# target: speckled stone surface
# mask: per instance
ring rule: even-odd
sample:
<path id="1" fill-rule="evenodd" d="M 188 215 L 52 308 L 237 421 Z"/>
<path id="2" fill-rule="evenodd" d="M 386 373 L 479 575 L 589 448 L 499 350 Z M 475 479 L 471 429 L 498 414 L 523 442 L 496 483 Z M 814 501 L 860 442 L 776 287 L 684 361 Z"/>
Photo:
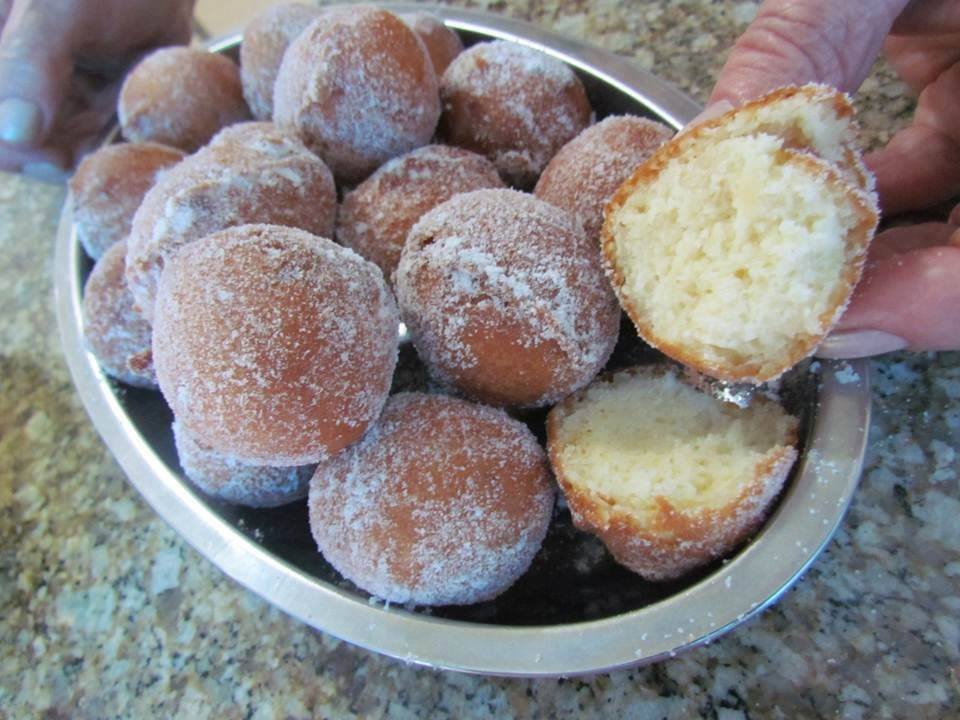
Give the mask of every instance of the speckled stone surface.
<path id="1" fill-rule="evenodd" d="M 0 534 L 0 717 L 94 718 L 129 717 L 305 718 L 310 717 L 465 718 L 535 717 L 540 718 L 960 718 L 960 501 L 957 450 L 960 439 L 960 355 L 888 357 L 875 362 L 875 410 L 866 470 L 848 516 L 832 544 L 800 583 L 773 608 L 713 644 L 651 667 L 572 680 L 500 680 L 428 671 L 351 647 L 294 621 L 229 580 L 176 536 L 136 494 L 94 431 L 73 390 L 60 352 L 53 311 L 51 265 L 61 189 L 0 174 Z M 754 2 L 619 2 L 615 0 L 546 2 L 513 1 L 468 4 L 519 17 L 636 58 L 640 64 L 703 100 L 728 47 L 755 13 Z M 882 66 L 867 82 L 859 101 L 872 143 L 882 141 L 909 116 L 911 105 L 902 88 Z"/>

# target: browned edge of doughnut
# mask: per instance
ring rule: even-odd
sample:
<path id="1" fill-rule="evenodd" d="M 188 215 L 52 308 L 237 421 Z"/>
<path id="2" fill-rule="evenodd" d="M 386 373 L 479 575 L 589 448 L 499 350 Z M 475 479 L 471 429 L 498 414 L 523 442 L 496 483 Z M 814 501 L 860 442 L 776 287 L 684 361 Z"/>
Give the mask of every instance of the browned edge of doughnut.
<path id="1" fill-rule="evenodd" d="M 801 86 L 785 86 L 728 111 L 722 115 L 704 122 L 700 127 L 706 132 L 721 127 L 730 117 L 742 113 L 748 114 L 758 108 L 802 95 L 811 104 L 817 103 L 830 106 L 838 118 L 848 121 L 851 133 L 844 157 L 845 166 L 857 177 L 859 188 L 868 191 L 873 191 L 873 178 L 863 161 L 857 146 L 861 130 L 851 97 L 829 85 L 811 83 Z M 807 138 L 806 146 L 787 146 L 795 150 L 806 150 L 816 155 L 815 151 Z"/>
<path id="2" fill-rule="evenodd" d="M 692 570 L 726 554 L 760 529 L 798 456 L 798 422 L 795 417 L 786 445 L 777 446 L 755 467 L 753 477 L 737 497 L 725 506 L 691 513 L 676 509 L 665 496 L 654 497 L 657 510 L 650 523 L 641 523 L 631 510 L 619 507 L 615 500 L 589 489 L 576 486 L 560 460 L 559 425 L 582 399 L 593 384 L 612 381 L 615 375 L 624 374 L 661 376 L 673 370 L 667 364 L 653 367 L 641 366 L 601 375 L 589 386 L 571 395 L 552 409 L 547 417 L 547 451 L 552 469 L 569 507 L 575 526 L 599 537 L 618 562 L 650 581 L 666 581 L 681 577 Z M 753 402 L 775 402 L 758 396 Z M 750 512 L 737 512 L 751 504 Z M 711 529 L 716 534 L 718 528 L 720 534 L 709 538 Z"/>
<path id="3" fill-rule="evenodd" d="M 766 367 L 760 362 L 750 362 L 735 366 L 711 363 L 685 347 L 658 336 L 643 319 L 640 309 L 621 291 L 626 278 L 618 266 L 612 220 L 632 195 L 653 183 L 671 160 L 677 158 L 702 139 L 708 124 L 674 137 L 664 145 L 626 181 L 621 185 L 605 208 L 601 242 L 606 269 L 618 300 L 645 342 L 677 361 L 722 381 L 759 384 L 773 380 L 814 352 L 845 310 L 855 287 L 862 275 L 867 249 L 879 222 L 879 213 L 874 196 L 847 183 L 835 167 L 810 153 L 787 149 L 780 150 L 783 161 L 807 165 L 808 169 L 821 176 L 835 191 L 846 194 L 856 207 L 860 222 L 846 238 L 847 258 L 841 281 L 834 290 L 830 303 L 819 319 L 822 333 L 797 335 L 792 346 L 785 352 L 781 362 Z"/>

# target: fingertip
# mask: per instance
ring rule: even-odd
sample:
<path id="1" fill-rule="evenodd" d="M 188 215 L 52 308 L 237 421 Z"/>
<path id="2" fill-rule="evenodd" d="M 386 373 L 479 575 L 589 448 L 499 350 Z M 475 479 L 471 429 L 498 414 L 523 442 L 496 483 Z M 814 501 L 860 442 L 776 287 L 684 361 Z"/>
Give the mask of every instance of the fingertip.
<path id="1" fill-rule="evenodd" d="M 8 97 L 0 102 L 0 140 L 10 145 L 21 147 L 27 147 L 34 146 L 42 137 L 44 122 L 43 112 L 37 104 L 31 101 L 16 97 Z"/>
<path id="2" fill-rule="evenodd" d="M 69 172 L 51 163 L 43 162 L 25 163 L 21 169 L 22 175 L 51 184 L 60 185 L 65 184 L 70 175 Z"/>
<path id="3" fill-rule="evenodd" d="M 723 99 L 709 103 L 702 112 L 684 126 L 680 133 L 681 134 L 690 130 L 695 127 L 725 114 L 734 108 L 734 104 L 728 100 Z"/>
<path id="4" fill-rule="evenodd" d="M 43 145 L 55 121 L 73 70 L 72 51 L 72 10 L 58 16 L 51 12 L 40 12 L 35 6 L 39 3 L 24 3 L 16 5 L 0 36 L 0 140 L 12 149 L 36 149 Z"/>
<path id="5" fill-rule="evenodd" d="M 817 357 L 828 359 L 852 359 L 875 356 L 908 348 L 908 342 L 902 338 L 887 332 L 876 330 L 858 330 L 835 333 L 827 337 L 815 353 Z"/>

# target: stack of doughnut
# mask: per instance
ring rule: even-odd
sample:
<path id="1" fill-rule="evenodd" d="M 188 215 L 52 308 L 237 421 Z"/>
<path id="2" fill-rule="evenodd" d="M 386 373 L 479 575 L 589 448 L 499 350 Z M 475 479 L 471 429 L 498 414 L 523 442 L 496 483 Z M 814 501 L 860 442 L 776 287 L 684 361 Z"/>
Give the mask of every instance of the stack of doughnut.
<path id="1" fill-rule="evenodd" d="M 823 333 L 855 281 L 871 226 L 870 179 L 852 142 L 853 116 L 842 95 L 822 88 L 787 90 L 671 141 L 672 129 L 643 117 L 610 117 L 598 122 L 577 73 L 552 56 L 503 40 L 468 47 L 439 19 L 423 12 L 400 16 L 370 5 L 322 9 L 294 4 L 271 7 L 245 31 L 239 62 L 183 47 L 156 51 L 132 70 L 121 92 L 119 118 L 126 144 L 106 147 L 86 160 L 71 184 L 78 237 L 95 263 L 84 293 L 86 342 L 106 373 L 121 383 L 160 389 L 175 418 L 173 429 L 182 471 L 199 490 L 217 501 L 267 508 L 308 498 L 311 531 L 323 556 L 355 586 L 391 602 L 438 605 L 482 602 L 502 594 L 532 564 L 552 521 L 557 478 L 576 524 L 604 539 L 616 559 L 651 580 L 673 579 L 733 550 L 761 524 L 796 458 L 796 420 L 771 399 L 738 409 L 684 383 L 681 371 L 667 365 L 604 375 L 626 309 L 645 339 L 693 367 L 721 378 L 771 378 L 802 357 Z M 778 234 L 748 198 L 749 176 L 780 205 L 778 222 L 816 238 L 786 273 L 773 260 L 794 237 Z M 432 382 L 426 392 L 390 394 L 403 325 Z M 776 332 L 751 311 L 777 293 L 817 299 L 809 313 Z M 549 408 L 548 454 L 524 421 Z M 718 310 L 735 286 L 755 304 Z M 732 344 L 727 328 L 735 324 L 753 335 Z M 703 238 L 702 261 L 688 238 Z"/>

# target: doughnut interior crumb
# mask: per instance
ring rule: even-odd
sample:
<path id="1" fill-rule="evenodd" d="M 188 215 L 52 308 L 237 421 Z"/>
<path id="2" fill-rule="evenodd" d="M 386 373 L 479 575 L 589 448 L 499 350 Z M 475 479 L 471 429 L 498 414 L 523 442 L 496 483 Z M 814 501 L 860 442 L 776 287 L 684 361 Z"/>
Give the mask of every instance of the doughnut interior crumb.
<path id="1" fill-rule="evenodd" d="M 579 402 L 558 427 L 557 441 L 562 448 L 559 458 L 568 479 L 605 498 L 613 505 L 626 507 L 638 517 L 648 517 L 659 511 L 658 498 L 665 498 L 677 511 L 686 512 L 720 508 L 737 499 L 744 487 L 769 460 L 783 453 L 785 440 L 795 433 L 797 421 L 774 402 L 755 402 L 745 410 L 690 387 L 670 372 L 652 381 L 623 378 L 616 382 L 597 382 L 583 392 Z"/>
<path id="2" fill-rule="evenodd" d="M 867 247 L 876 229 L 879 215 L 872 179 L 856 147 L 856 126 L 849 98 L 827 86 L 785 87 L 681 134 L 662 147 L 622 185 L 606 208 L 602 240 L 607 267 L 620 301 L 643 339 L 669 356 L 699 372 L 727 382 L 763 383 L 773 380 L 815 350 L 842 314 L 862 273 Z"/>
<path id="3" fill-rule="evenodd" d="M 814 156 L 786 148 L 784 138 L 760 132 L 710 141 L 686 137 L 672 148 L 673 154 L 653 166 L 645 165 L 620 191 L 608 211 L 605 246 L 620 298 L 645 339 L 676 359 L 710 375 L 729 381 L 763 382 L 773 379 L 811 352 L 839 317 L 861 272 L 867 245 L 877 222 L 872 199 L 843 180 L 832 166 Z"/>
<path id="4" fill-rule="evenodd" d="M 617 561 L 651 581 L 671 580 L 726 554 L 757 531 L 784 484 L 797 456 L 797 420 L 768 397 L 756 397 L 748 408 L 740 408 L 694 388 L 681 380 L 675 367 L 636 367 L 601 378 L 552 409 L 548 419 L 548 446 L 551 463 L 576 525 L 599 536 Z"/>

